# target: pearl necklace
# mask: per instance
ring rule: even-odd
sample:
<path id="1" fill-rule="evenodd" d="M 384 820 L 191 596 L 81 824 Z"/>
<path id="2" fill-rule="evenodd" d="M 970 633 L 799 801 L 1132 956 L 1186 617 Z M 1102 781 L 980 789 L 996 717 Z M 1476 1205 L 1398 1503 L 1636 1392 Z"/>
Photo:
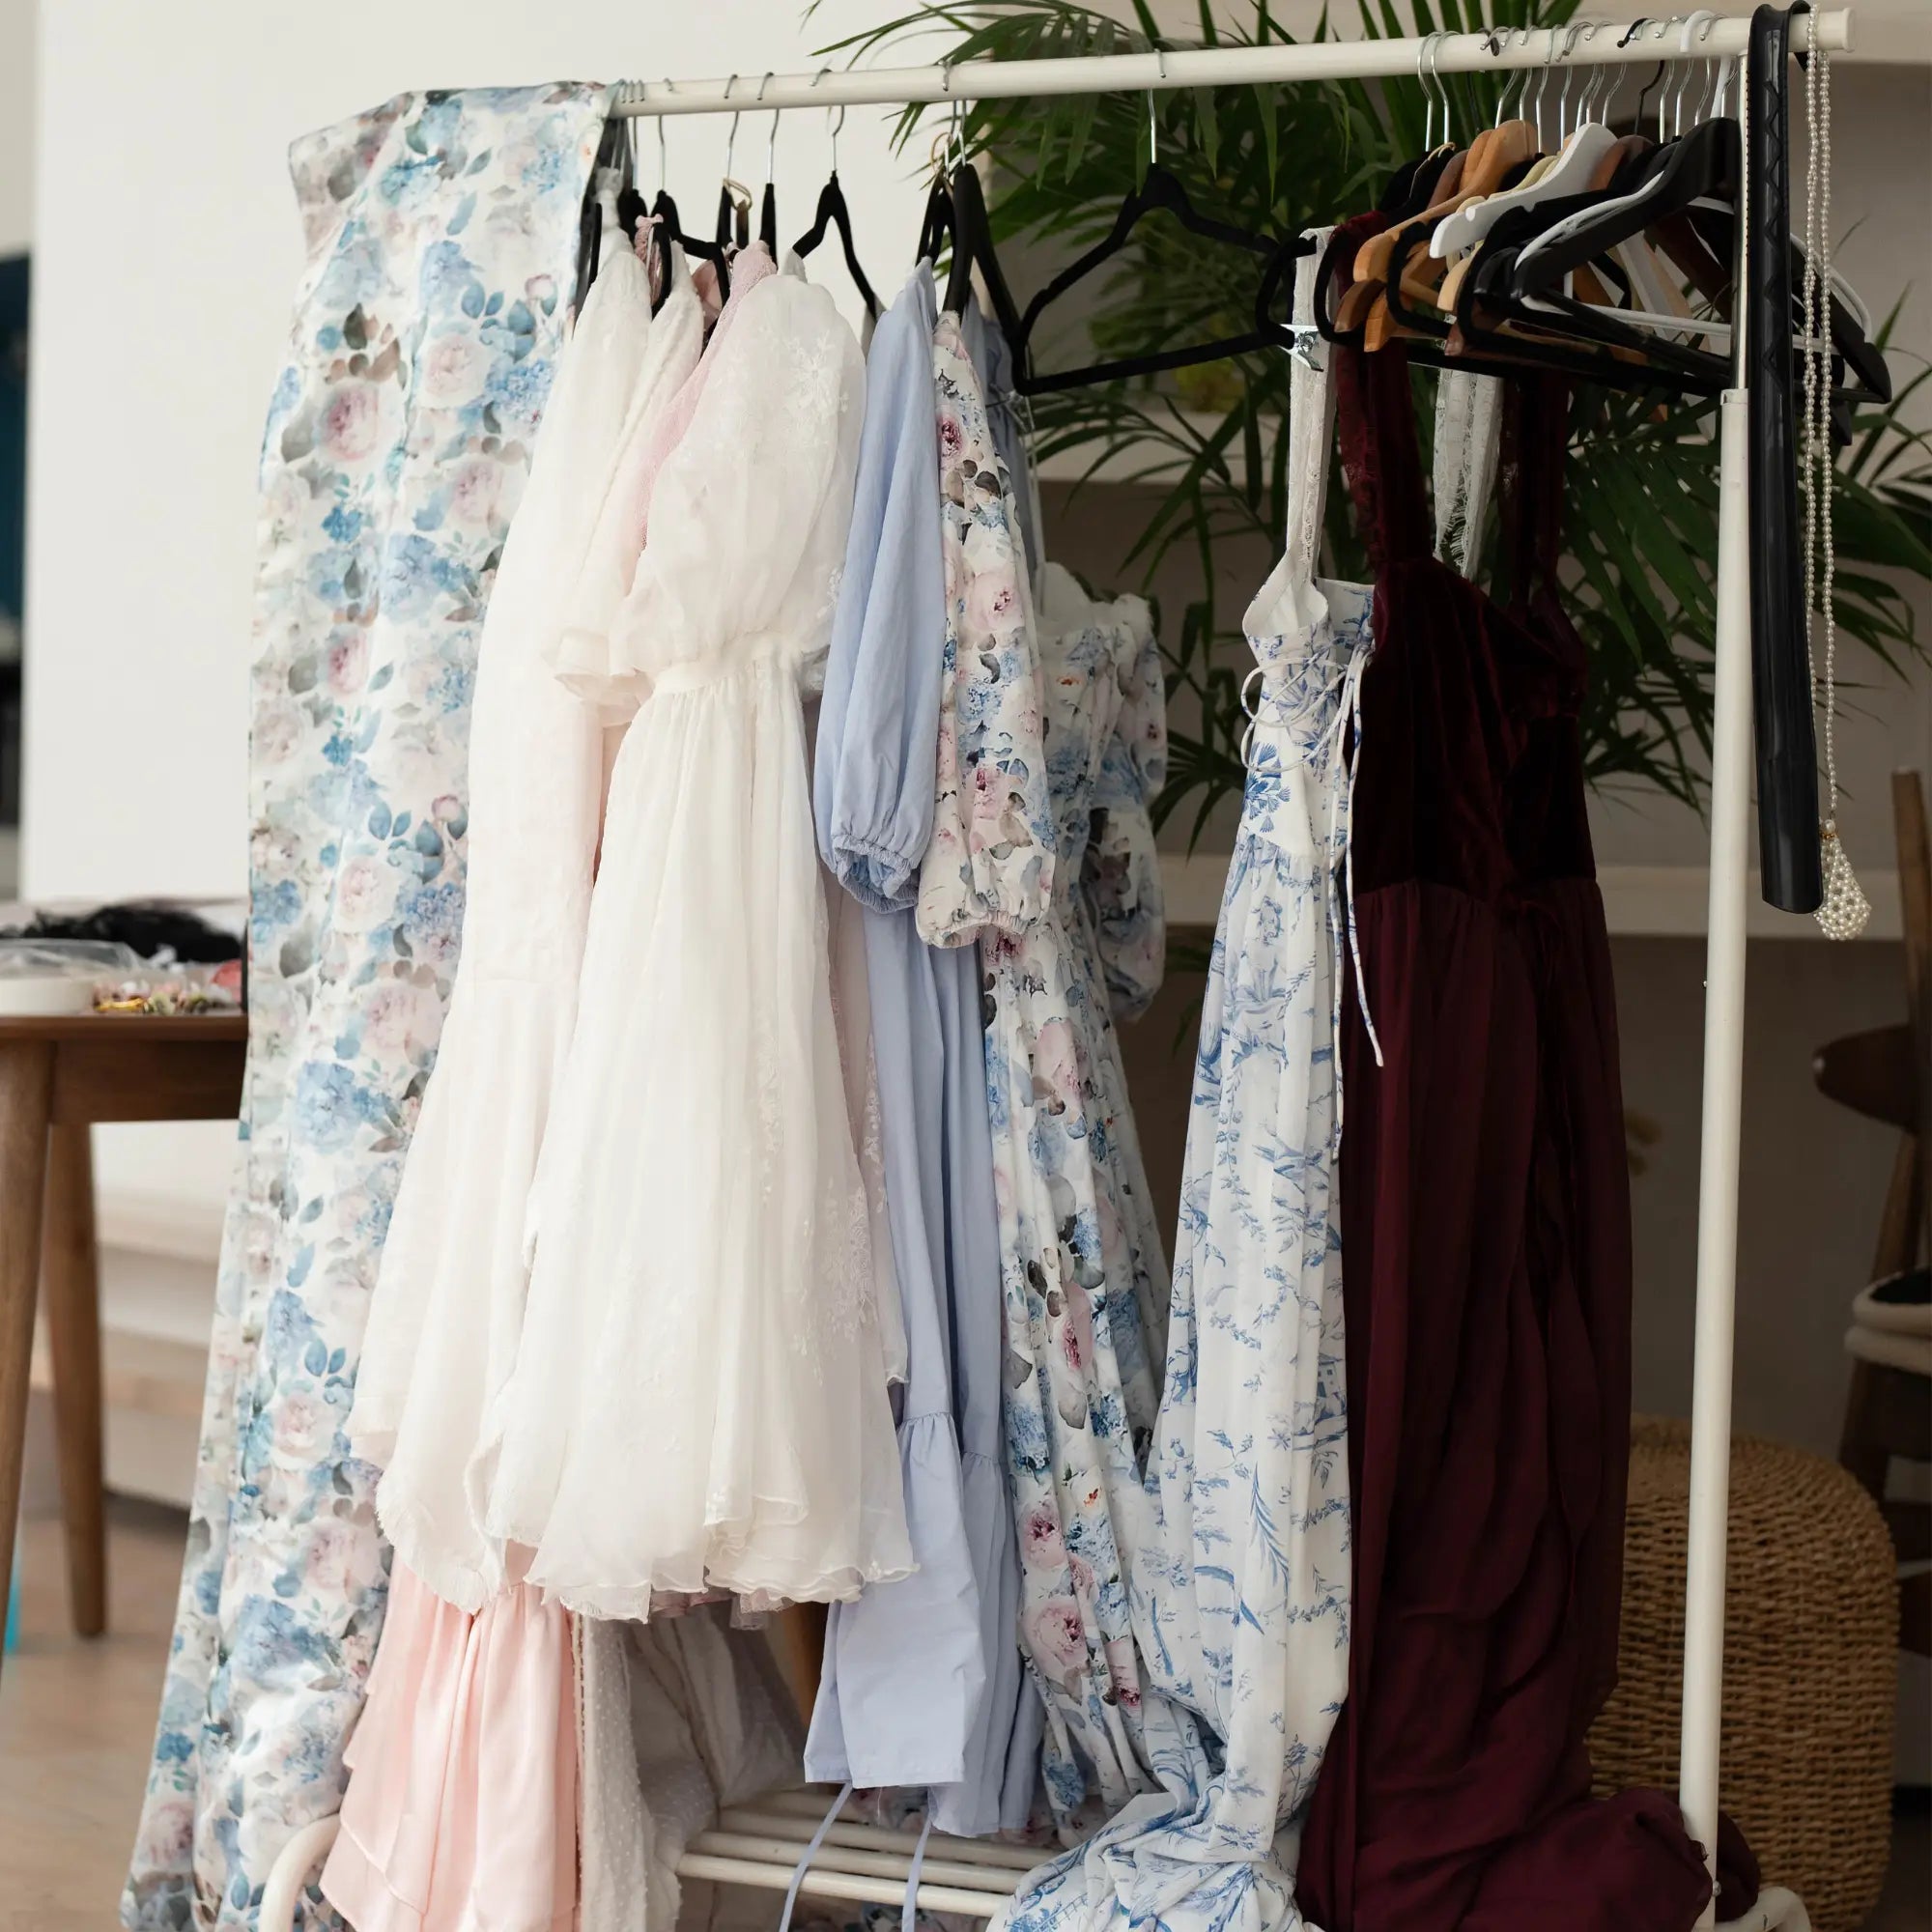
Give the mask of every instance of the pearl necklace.
<path id="1" fill-rule="evenodd" d="M 1834 471 L 1830 424 L 1831 281 L 1830 204 L 1831 186 L 1831 105 L 1829 57 L 1819 48 L 1816 5 L 1807 11 L 1806 113 L 1809 137 L 1806 169 L 1806 208 L 1803 286 L 1804 444 L 1801 469 L 1805 506 L 1803 555 L 1807 659 L 1814 694 L 1819 684 L 1811 631 L 1814 610 L 1823 633 L 1823 696 L 1827 811 L 1820 829 L 1823 895 L 1815 916 L 1825 936 L 1845 941 L 1861 936 L 1872 910 L 1856 878 L 1840 838 L 1835 816 L 1839 791 L 1835 754 L 1835 682 L 1834 557 L 1833 501 Z"/>

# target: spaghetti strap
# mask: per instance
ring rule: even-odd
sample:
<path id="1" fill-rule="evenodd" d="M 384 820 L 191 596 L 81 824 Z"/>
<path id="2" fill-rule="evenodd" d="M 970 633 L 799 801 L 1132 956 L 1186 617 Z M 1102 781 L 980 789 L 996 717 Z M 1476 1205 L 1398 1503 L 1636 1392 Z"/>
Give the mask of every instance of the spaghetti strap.
<path id="1" fill-rule="evenodd" d="M 1372 354 L 1341 344 L 1335 348 L 1344 466 L 1376 577 L 1394 567 L 1433 555 L 1430 519 L 1419 455 L 1406 352 L 1395 345 Z"/>
<path id="2" fill-rule="evenodd" d="M 1568 438 L 1569 396 L 1567 379 L 1551 371 L 1509 383 L 1504 420 L 1504 496 L 1509 586 L 1513 611 L 1524 612 L 1545 593 L 1555 592 L 1561 551 L 1564 455 Z"/>

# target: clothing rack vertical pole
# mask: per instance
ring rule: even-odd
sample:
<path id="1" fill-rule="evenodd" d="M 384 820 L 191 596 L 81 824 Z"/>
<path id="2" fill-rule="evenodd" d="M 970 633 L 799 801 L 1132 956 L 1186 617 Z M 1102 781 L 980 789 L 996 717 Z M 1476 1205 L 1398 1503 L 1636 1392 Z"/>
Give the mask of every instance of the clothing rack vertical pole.
<path id="1" fill-rule="evenodd" d="M 1714 714 L 1703 1077 L 1679 1792 L 1686 1827 L 1702 1847 L 1713 1889 L 1698 1927 L 1716 1925 L 1729 1488 L 1746 1003 L 1752 711 L 1747 304 L 1750 185 L 1740 188 L 1733 286 L 1737 291 L 1733 384 L 1721 398 L 1719 423 L 1719 514 L 1714 665 Z M 1740 120 L 1747 114 L 1749 80 L 1740 66 Z"/>
<path id="2" fill-rule="evenodd" d="M 1689 1831 L 1703 1847 L 1715 1880 L 1723 1644 L 1744 1039 L 1751 747 L 1751 681 L 1748 589 L 1747 410 L 1743 389 L 1725 393 L 1721 408 L 1719 525 L 1705 1022 L 1683 1693 L 1680 1745 L 1680 1802 Z M 1708 1907 L 1699 1925 L 1715 1924 L 1715 1911 Z"/>

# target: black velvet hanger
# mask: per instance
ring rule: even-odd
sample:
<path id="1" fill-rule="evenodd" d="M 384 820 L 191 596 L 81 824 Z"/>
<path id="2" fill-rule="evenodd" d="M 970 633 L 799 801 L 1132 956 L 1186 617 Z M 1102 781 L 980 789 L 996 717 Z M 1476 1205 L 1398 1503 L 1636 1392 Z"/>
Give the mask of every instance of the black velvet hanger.
<path id="1" fill-rule="evenodd" d="M 722 250 L 746 247 L 750 241 L 749 212 L 750 197 L 740 185 L 727 179 L 721 186 L 714 230 L 715 244 Z M 739 194 L 734 195 L 733 187 L 739 187 Z"/>
<path id="2" fill-rule="evenodd" d="M 952 258 L 942 307 L 947 311 L 961 315 L 972 298 L 972 270 L 978 267 L 993 307 L 994 318 L 1012 351 L 1016 372 L 1021 368 L 1021 319 L 993 246 L 989 218 L 977 171 L 968 163 L 954 168 L 949 178 Z M 1028 384 L 1022 379 L 1014 384 L 1021 393 L 1030 392 Z"/>
<path id="3" fill-rule="evenodd" d="M 652 312 L 661 309 L 671 286 L 669 246 L 673 242 L 682 247 L 687 255 L 711 262 L 718 275 L 720 298 L 728 298 L 730 291 L 728 250 L 715 241 L 690 236 L 682 230 L 676 203 L 668 190 L 660 189 L 650 211 L 655 219 L 651 229 L 653 246 L 660 269 Z"/>
<path id="4" fill-rule="evenodd" d="M 618 220 L 623 220 L 623 195 L 631 192 L 628 185 L 629 144 L 625 124 L 613 117 L 606 122 L 582 201 L 580 215 L 580 241 L 575 307 L 580 312 L 600 266 L 603 213 L 597 194 L 597 173 L 613 165 L 625 168 L 625 185 L 618 197 Z"/>
<path id="5" fill-rule="evenodd" d="M 1533 304 L 1520 293 L 1522 251 L 1554 225 L 1611 197 L 1608 190 L 1563 196 L 1508 212 L 1494 224 L 1469 266 L 1457 299 L 1453 343 L 1462 350 L 1499 354 L 1621 388 L 1666 386 L 1705 395 L 1718 395 L 1728 384 L 1727 367 L 1722 356 L 1617 320 L 1614 309 L 1571 298 L 1561 279 L 1535 281 L 1541 292 Z M 1625 286 L 1622 271 L 1594 252 L 1577 262 L 1615 286 Z M 1504 333 L 1498 325 L 1509 320 L 1536 334 Z M 1608 354 L 1612 347 L 1636 353 L 1641 362 Z"/>
<path id="6" fill-rule="evenodd" d="M 936 169 L 929 186 L 915 260 L 937 261 L 944 246 L 953 239 L 954 231 L 951 185 L 944 167 Z"/>
<path id="7" fill-rule="evenodd" d="M 1203 344 L 1166 349 L 1045 376 L 1032 370 L 1026 353 L 1039 317 L 1050 304 L 1125 247 L 1135 227 L 1150 213 L 1167 212 L 1192 234 L 1221 245 L 1244 249 L 1270 264 L 1280 248 L 1279 240 L 1226 223 L 1196 211 L 1179 180 L 1154 159 L 1139 186 L 1126 196 L 1108 234 L 1062 271 L 1031 299 L 1020 321 L 1015 358 L 1021 392 L 1034 393 L 1080 386 L 1218 360 L 1266 346 L 1271 338 L 1262 327 Z"/>
<path id="8" fill-rule="evenodd" d="M 1614 310 L 1574 299 L 1564 286 L 1574 270 L 1592 263 L 1602 275 L 1611 247 L 1676 214 L 1692 215 L 1705 226 L 1720 216 L 1708 203 L 1734 200 L 1744 162 L 1738 123 L 1722 118 L 1707 122 L 1647 156 L 1609 190 L 1512 212 L 1484 243 L 1513 250 L 1507 305 L 1517 317 L 1545 327 L 1561 317 L 1581 333 L 1634 350 L 1682 371 L 1696 386 L 1714 394 L 1726 385 L 1729 358 L 1618 321 Z M 1892 384 L 1884 360 L 1847 307 L 1833 295 L 1828 298 L 1833 348 L 1857 384 L 1847 392 L 1855 400 L 1889 401 Z M 1595 202 L 1605 205 L 1603 219 L 1581 223 L 1575 234 L 1529 252 L 1534 238 Z M 1713 240 L 1722 258 L 1731 254 L 1732 234 L 1720 231 Z M 1494 274 L 1482 278 L 1492 302 L 1500 291 Z M 1795 305 L 1788 310 L 1787 330 L 1803 329 Z M 1803 262 L 1787 239 L 1785 252 Z M 1735 223 L 1722 215 L 1725 231 Z"/>
<path id="9" fill-rule="evenodd" d="M 835 168 L 819 195 L 813 225 L 794 245 L 794 250 L 802 259 L 810 255 L 824 241 L 829 228 L 837 229 L 846 269 L 864 301 L 868 315 L 876 322 L 882 307 L 858 260 L 854 245 L 849 207 Z"/>
<path id="10" fill-rule="evenodd" d="M 1644 156 L 1636 185 L 1542 204 L 1514 213 L 1539 216 L 1529 235 L 1517 231 L 1523 246 L 1571 215 L 1599 203 L 1603 215 L 1580 221 L 1575 233 L 1519 256 L 1510 285 L 1518 298 L 1544 294 L 1560 286 L 1566 275 L 1605 255 L 1619 242 L 1639 235 L 1658 221 L 1711 197 L 1735 199 L 1741 162 L 1740 129 L 1735 120 L 1720 118 L 1705 122 Z"/>

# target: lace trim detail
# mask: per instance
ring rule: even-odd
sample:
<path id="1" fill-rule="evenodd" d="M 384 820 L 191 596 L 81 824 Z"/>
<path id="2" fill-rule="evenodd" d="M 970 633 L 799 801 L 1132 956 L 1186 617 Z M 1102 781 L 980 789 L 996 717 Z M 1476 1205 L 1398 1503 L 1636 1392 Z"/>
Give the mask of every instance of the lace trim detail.
<path id="1" fill-rule="evenodd" d="M 1436 515 L 1436 554 L 1465 577 L 1471 576 L 1480 559 L 1484 527 L 1498 466 L 1501 412 L 1501 380 L 1467 370 L 1445 371 L 1437 387 L 1433 481 Z"/>

